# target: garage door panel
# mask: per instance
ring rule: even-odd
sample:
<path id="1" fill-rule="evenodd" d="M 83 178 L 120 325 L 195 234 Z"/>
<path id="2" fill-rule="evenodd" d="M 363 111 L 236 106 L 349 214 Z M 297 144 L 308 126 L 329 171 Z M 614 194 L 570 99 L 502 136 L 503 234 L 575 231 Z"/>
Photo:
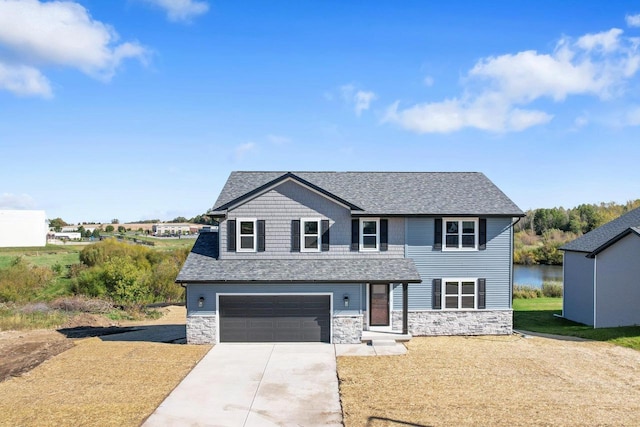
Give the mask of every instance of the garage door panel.
<path id="1" fill-rule="evenodd" d="M 315 295 L 292 295 L 256 296 L 243 295 L 239 296 L 220 296 L 219 304 L 220 322 L 220 342 L 309 342 L 318 341 L 329 342 L 330 336 L 330 297 Z"/>

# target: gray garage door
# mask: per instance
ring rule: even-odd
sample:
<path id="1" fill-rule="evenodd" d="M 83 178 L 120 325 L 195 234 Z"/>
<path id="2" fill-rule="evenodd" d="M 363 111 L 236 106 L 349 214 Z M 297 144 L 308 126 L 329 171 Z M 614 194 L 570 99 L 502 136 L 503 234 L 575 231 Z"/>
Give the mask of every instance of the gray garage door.
<path id="1" fill-rule="evenodd" d="M 219 296 L 220 332 L 220 342 L 330 342 L 330 297 L 321 295 L 278 295 L 276 296 Z"/>

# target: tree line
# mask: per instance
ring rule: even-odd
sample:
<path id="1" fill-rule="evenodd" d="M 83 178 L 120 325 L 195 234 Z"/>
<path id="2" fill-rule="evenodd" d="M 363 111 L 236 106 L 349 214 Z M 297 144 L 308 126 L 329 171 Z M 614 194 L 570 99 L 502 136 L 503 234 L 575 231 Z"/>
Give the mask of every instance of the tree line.
<path id="1" fill-rule="evenodd" d="M 620 204 L 614 202 L 595 204 L 582 204 L 576 207 L 567 209 L 562 207 L 544 208 L 528 210 L 525 215 L 514 227 L 515 234 L 514 251 L 514 262 L 518 264 L 542 264 L 561 265 L 563 257 L 559 248 L 563 245 L 640 206 L 640 198 Z"/>

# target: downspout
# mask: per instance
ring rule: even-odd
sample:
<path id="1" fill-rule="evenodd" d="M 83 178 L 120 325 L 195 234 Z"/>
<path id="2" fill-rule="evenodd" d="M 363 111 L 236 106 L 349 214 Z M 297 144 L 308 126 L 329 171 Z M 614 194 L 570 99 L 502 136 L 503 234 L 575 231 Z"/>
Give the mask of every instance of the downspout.
<path id="1" fill-rule="evenodd" d="M 596 324 L 597 316 L 596 318 L 597 306 L 596 302 L 597 294 L 597 255 L 594 256 L 593 283 L 593 325 L 594 329 L 596 328 Z"/>
<path id="2" fill-rule="evenodd" d="M 519 216 L 516 221 L 511 223 L 510 244 L 510 252 L 509 275 L 510 284 L 509 291 L 509 308 L 512 309 L 513 293 L 513 262 L 514 240 L 514 234 L 513 229 L 516 224 L 523 218 Z"/>

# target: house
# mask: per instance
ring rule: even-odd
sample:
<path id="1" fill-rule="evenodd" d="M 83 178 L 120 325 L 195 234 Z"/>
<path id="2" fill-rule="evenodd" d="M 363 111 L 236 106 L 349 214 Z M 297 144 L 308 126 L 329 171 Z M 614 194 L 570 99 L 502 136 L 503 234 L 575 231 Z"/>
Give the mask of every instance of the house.
<path id="1" fill-rule="evenodd" d="M 186 288 L 188 343 L 295 341 L 320 341 L 338 343 L 359 343 L 367 330 L 422 335 L 458 335 L 509 334 L 512 330 L 512 311 L 511 307 L 513 222 L 524 213 L 482 173 L 312 172 L 232 172 L 209 214 L 219 220 L 219 233 L 201 233 L 176 280 Z"/>
<path id="2" fill-rule="evenodd" d="M 640 229 L 640 207 L 596 229 L 559 248 L 564 251 L 563 274 L 564 289 L 563 300 L 563 316 L 568 319 L 598 328 L 634 325 L 640 325 Z"/>
<path id="3" fill-rule="evenodd" d="M 187 235 L 193 232 L 193 228 L 195 228 L 192 224 L 184 223 L 156 223 L 158 224 L 153 224 L 152 229 L 154 236 L 166 236 Z M 197 233 L 197 228 L 196 228 L 195 233 Z"/>
<path id="4" fill-rule="evenodd" d="M 44 210 L 0 210 L 0 247 L 45 247 L 48 228 L 48 223 Z"/>

